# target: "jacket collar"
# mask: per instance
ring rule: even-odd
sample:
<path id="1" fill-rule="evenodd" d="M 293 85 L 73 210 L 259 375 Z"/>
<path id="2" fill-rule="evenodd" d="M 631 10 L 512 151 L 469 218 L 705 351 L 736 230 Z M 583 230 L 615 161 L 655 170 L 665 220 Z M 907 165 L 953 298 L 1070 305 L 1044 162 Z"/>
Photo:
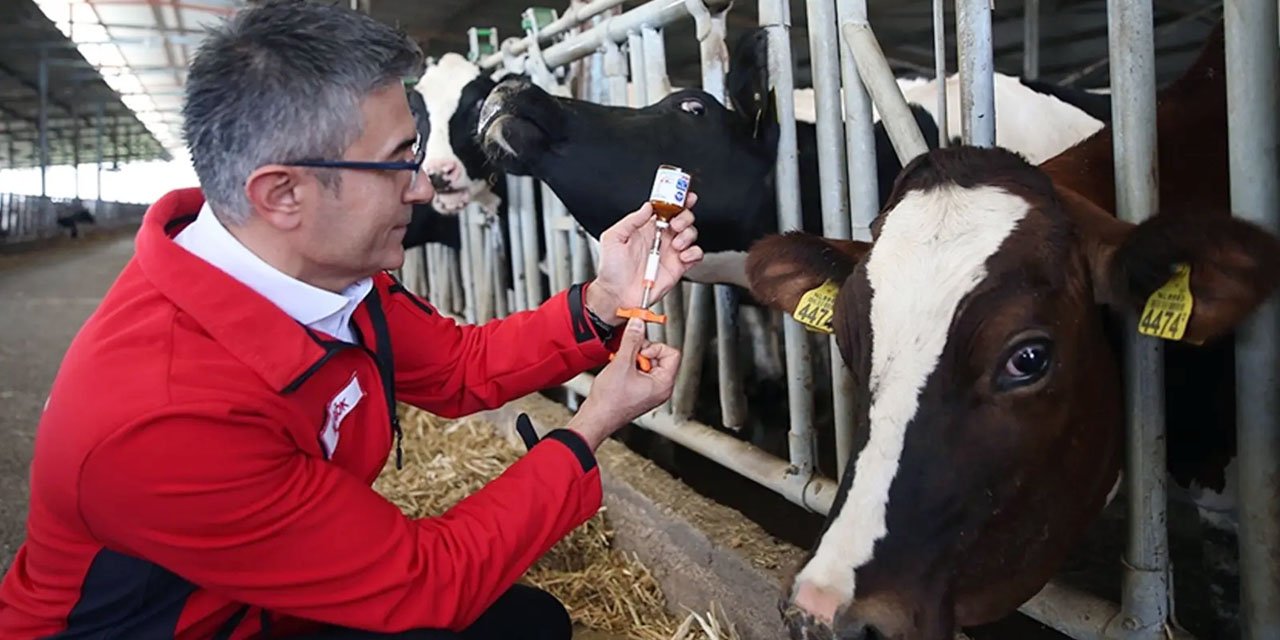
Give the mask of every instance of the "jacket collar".
<path id="1" fill-rule="evenodd" d="M 239 241 L 215 216 L 206 201 L 194 221 L 173 238 L 177 244 L 246 285 L 275 304 L 296 321 L 312 328 L 352 342 L 349 322 L 352 314 L 371 289 L 372 278 L 365 278 L 353 284 L 341 293 L 325 290 L 293 278 L 270 265 Z"/>
<path id="2" fill-rule="evenodd" d="M 170 191 L 153 204 L 145 214 L 137 239 L 136 255 L 142 272 L 163 295 L 201 326 L 211 337 L 278 391 L 283 391 L 325 356 L 328 349 L 302 325 L 261 294 L 177 244 L 172 237 L 195 219 L 205 200 L 198 187 Z"/>

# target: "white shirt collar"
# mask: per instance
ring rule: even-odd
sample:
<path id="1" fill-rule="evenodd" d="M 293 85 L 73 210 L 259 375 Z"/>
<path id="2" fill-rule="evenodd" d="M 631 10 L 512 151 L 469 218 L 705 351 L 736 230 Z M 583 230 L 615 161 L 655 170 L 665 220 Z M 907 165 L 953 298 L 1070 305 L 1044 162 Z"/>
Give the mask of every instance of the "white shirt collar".
<path id="1" fill-rule="evenodd" d="M 355 342 L 349 319 L 359 304 L 372 288 L 372 278 L 365 278 L 349 286 L 340 294 L 319 288 L 287 275 L 268 264 L 245 246 L 223 226 L 206 202 L 195 220 L 173 239 L 179 245 L 247 286 L 269 300 L 298 322 L 347 342 Z"/>

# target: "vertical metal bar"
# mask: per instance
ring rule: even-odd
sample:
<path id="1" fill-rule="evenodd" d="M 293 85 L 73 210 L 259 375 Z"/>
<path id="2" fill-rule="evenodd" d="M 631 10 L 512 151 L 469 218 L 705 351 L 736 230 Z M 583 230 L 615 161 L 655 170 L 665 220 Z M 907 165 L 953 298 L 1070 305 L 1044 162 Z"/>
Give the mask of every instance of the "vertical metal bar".
<path id="1" fill-rule="evenodd" d="M 950 135 L 949 126 L 946 75 L 947 77 L 947 55 L 945 9 L 945 0 L 933 0 L 934 51 L 935 73 L 935 78 L 939 88 L 937 96 L 937 123 L 939 131 L 939 147 L 948 147 Z"/>
<path id="2" fill-rule="evenodd" d="M 525 310 L 531 308 L 526 277 L 524 234 L 529 231 L 522 225 L 523 219 L 522 212 L 525 205 L 524 198 L 525 194 L 521 186 L 519 177 L 506 175 L 508 202 L 508 221 L 510 241 L 509 245 L 512 282 L 515 310 Z"/>
<path id="3" fill-rule="evenodd" d="M 482 231 L 484 263 L 481 277 L 484 284 L 484 292 L 490 314 L 487 319 L 498 318 L 507 315 L 506 290 L 504 274 L 500 266 L 500 251 L 502 243 L 502 235 L 504 231 L 496 215 L 490 215 L 477 211 L 477 220 L 483 223 Z"/>
<path id="4" fill-rule="evenodd" d="M 824 236 L 841 239 L 851 239 L 852 227 L 849 206 L 846 200 L 848 172 L 844 163 L 846 156 L 841 97 L 841 67 L 839 63 L 839 38 L 835 0 L 807 0 L 807 12 L 812 79 L 815 95 L 817 151 Z M 852 448 L 854 422 L 853 381 L 850 371 L 844 364 L 833 336 L 828 339 L 832 382 L 834 427 L 836 444 L 837 478 L 842 476 Z"/>
<path id="5" fill-rule="evenodd" d="M 469 323 L 477 323 L 477 314 L 476 293 L 472 277 L 473 249 L 471 238 L 475 231 L 469 220 L 469 209 L 465 208 L 458 214 L 460 237 L 460 258 L 458 264 L 463 301 L 462 306 L 463 310 L 462 317 Z"/>
<path id="6" fill-rule="evenodd" d="M 563 204 L 548 185 L 544 183 L 542 187 L 544 211 L 547 215 L 548 225 L 551 236 L 550 248 L 552 253 L 551 271 L 554 276 L 554 290 L 558 291 L 568 288 L 571 284 L 571 257 L 569 253 L 568 234 L 574 222 L 568 215 Z"/>
<path id="7" fill-rule="evenodd" d="M 956 0 L 957 46 L 960 92 L 961 124 L 962 139 L 966 144 L 989 147 L 995 145 L 994 68 L 992 38 L 991 0 Z"/>
<path id="8" fill-rule="evenodd" d="M 471 242 L 472 262 L 469 266 L 472 272 L 471 276 L 476 299 L 477 322 L 484 323 L 494 318 L 494 310 L 493 283 L 496 270 L 493 266 L 491 231 L 486 215 L 475 203 L 468 206 L 468 224 L 472 225 Z"/>
<path id="9" fill-rule="evenodd" d="M 38 70 L 38 89 L 39 93 L 38 124 L 39 157 L 41 182 L 41 198 L 47 197 L 47 172 L 49 160 L 48 145 L 48 48 L 41 46 Z"/>
<path id="10" fill-rule="evenodd" d="M 664 33 L 662 29 L 645 26 L 641 33 L 644 44 L 645 73 L 646 79 L 645 86 L 646 104 L 652 104 L 662 99 L 669 91 L 670 84 L 667 75 L 666 65 Z"/>
<path id="11" fill-rule="evenodd" d="M 794 108 L 794 85 L 790 38 L 790 13 L 789 0 L 761 0 L 759 4 L 759 23 L 766 27 L 769 40 L 769 69 L 778 71 L 774 83 L 780 129 L 776 173 L 779 231 L 802 229 L 799 194 L 799 173 Z M 792 466 L 799 475 L 809 475 L 813 468 L 813 436 L 812 360 L 804 329 L 789 315 L 784 321 L 789 410 L 790 416 L 789 449 Z"/>
<path id="12" fill-rule="evenodd" d="M 1274 295 L 1237 331 L 1236 358 L 1239 511 L 1240 623 L 1242 639 L 1249 640 L 1280 636 L 1280 499 L 1280 401 L 1277 396 L 1280 389 L 1280 303 Z M 1276 115 L 1280 110 L 1277 84 L 1280 80 L 1280 54 L 1277 47 L 1277 3 L 1273 0 L 1226 0 L 1224 7 L 1229 155 L 1232 214 L 1257 224 L 1274 234 L 1280 234 L 1280 162 L 1277 157 L 1278 137 Z"/>
<path id="13" fill-rule="evenodd" d="M 1039 68 L 1040 38 L 1040 0 L 1024 0 L 1023 75 L 1029 79 L 1037 79 Z"/>
<path id="14" fill-rule="evenodd" d="M 102 175 L 104 156 L 104 141 L 105 101 L 99 100 L 96 106 L 96 112 L 95 126 L 96 132 L 96 160 L 97 164 L 96 177 L 96 199 L 94 207 L 94 216 L 99 215 L 103 200 L 102 187 Z"/>
<path id="15" fill-rule="evenodd" d="M 71 105 L 71 113 L 73 126 L 72 145 L 72 150 L 74 173 L 74 197 L 78 203 L 81 196 L 80 187 L 80 147 L 81 149 L 80 133 L 79 102 L 73 101 Z M 76 93 L 80 93 L 77 89 Z"/>
<path id="16" fill-rule="evenodd" d="M 1125 560 L 1121 612 L 1109 627 L 1109 636 L 1129 638 L 1163 638 L 1168 614 L 1168 558 L 1166 516 L 1166 458 L 1162 344 L 1159 339 L 1136 333 L 1136 313 L 1127 313 L 1125 335 L 1127 412 L 1127 459 L 1125 479 L 1128 483 L 1129 531 Z M 1118 217 L 1137 224 L 1154 214 L 1158 207 L 1157 143 L 1155 123 L 1155 90 L 1152 0 L 1107 0 L 1110 70 L 1113 104 L 1115 175 Z"/>
<path id="17" fill-rule="evenodd" d="M 667 81 L 667 49 L 662 30 L 644 26 L 640 31 L 640 37 L 644 44 L 644 69 L 645 105 L 651 105 L 667 96 L 671 82 Z M 667 325 L 649 325 L 650 338 L 663 342 L 676 342 L 667 337 Z M 655 314 L 665 314 L 670 316 L 667 301 L 676 296 L 669 296 L 664 300 L 654 302 L 652 307 Z"/>
<path id="18" fill-rule="evenodd" d="M 526 299 L 529 309 L 539 306 L 545 299 L 542 283 L 542 276 L 539 266 L 538 232 L 536 204 L 533 177 L 520 177 L 516 179 L 520 192 L 520 209 L 519 214 L 523 231 L 522 239 L 526 293 Z M 544 214 L 544 226 L 547 221 Z"/>
<path id="19" fill-rule="evenodd" d="M 901 163 L 905 164 L 928 148 L 918 124 L 915 120 L 865 15 L 865 3 L 855 3 L 852 8 L 861 9 L 861 15 L 854 11 L 840 28 L 855 60 L 859 75 L 878 110 L 887 134 Z"/>
<path id="20" fill-rule="evenodd" d="M 627 90 L 627 61 L 623 56 L 618 45 L 610 39 L 605 39 L 602 45 L 605 51 L 604 60 L 604 71 L 608 85 L 608 104 L 623 106 L 628 105 Z"/>
<path id="21" fill-rule="evenodd" d="M 427 299 L 437 306 L 441 306 L 441 300 L 439 282 L 439 273 L 437 269 L 437 253 L 436 249 L 438 245 L 428 242 L 421 247 L 424 255 L 426 278 L 426 288 L 425 295 Z"/>
<path id="22" fill-rule="evenodd" d="M 645 106 L 648 94 L 645 70 L 644 41 L 640 33 L 631 31 L 628 35 L 628 52 L 630 67 L 632 91 L 631 106 L 636 107 Z"/>
<path id="23" fill-rule="evenodd" d="M 707 341 L 707 317 L 710 301 L 714 301 L 716 312 L 716 365 L 722 426 L 728 429 L 741 429 L 746 423 L 746 395 L 742 381 L 742 370 L 737 343 L 739 308 L 736 289 L 726 284 L 715 284 L 710 292 L 702 284 L 690 284 L 689 313 L 685 326 L 684 343 L 687 355 L 682 361 L 689 365 L 689 375 L 676 379 L 679 396 L 673 404 L 678 415 L 689 416 L 695 403 L 692 399 L 699 383 Z M 699 27 L 701 62 L 703 66 L 703 90 L 723 104 L 728 104 L 724 91 L 724 76 L 727 72 L 728 52 L 724 44 L 727 8 L 718 13 L 704 15 L 705 27 Z M 691 191 L 698 192 L 696 182 Z"/>
<path id="24" fill-rule="evenodd" d="M 444 250 L 447 278 L 452 303 L 451 310 L 456 315 L 461 315 L 465 313 L 466 301 L 461 266 L 461 249 L 454 249 L 449 247 Z"/>

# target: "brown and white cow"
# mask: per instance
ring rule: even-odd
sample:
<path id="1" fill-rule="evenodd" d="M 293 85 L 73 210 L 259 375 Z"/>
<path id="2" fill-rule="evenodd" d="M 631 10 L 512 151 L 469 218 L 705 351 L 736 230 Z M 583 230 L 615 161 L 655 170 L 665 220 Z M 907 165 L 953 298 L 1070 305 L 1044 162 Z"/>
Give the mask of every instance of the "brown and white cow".
<path id="1" fill-rule="evenodd" d="M 1178 263 L 1190 264 L 1190 290 L 1195 302 L 1183 339 L 1167 351 L 1166 396 L 1229 412 L 1234 378 L 1194 367 L 1194 349 L 1230 349 L 1231 330 L 1280 285 L 1280 239 L 1228 215 L 1225 179 L 1210 184 L 1173 178 L 1190 170 L 1172 166 L 1171 154 L 1181 152 L 1199 175 L 1212 177 L 1226 159 L 1213 144 L 1191 147 L 1185 141 L 1225 133 L 1225 112 L 1192 108 L 1218 97 L 1177 93 L 1180 83 L 1163 92 L 1158 119 L 1161 175 L 1160 214 L 1138 225 L 1121 221 L 1098 203 L 1113 201 L 1110 143 L 1071 149 L 1050 168 L 1036 168 L 1008 150 L 955 147 L 931 151 L 906 165 L 873 228 L 873 243 L 828 240 L 802 232 L 768 237 L 752 247 L 747 263 L 752 292 L 762 301 L 790 314 L 805 293 L 830 280 L 839 286 L 832 323 L 840 354 L 855 380 L 857 434 L 850 462 L 822 534 L 791 584 L 783 614 L 794 638 L 949 639 L 955 629 L 1001 619 L 1040 590 L 1114 494 L 1122 463 L 1124 422 L 1123 365 L 1116 318 L 1141 310 L 1148 296 L 1167 281 Z M 1221 57 L 1220 29 L 1186 79 Z M 1209 122 L 1192 123 L 1184 116 L 1208 113 Z M 1234 428 L 1211 423 L 1199 428 Z"/>

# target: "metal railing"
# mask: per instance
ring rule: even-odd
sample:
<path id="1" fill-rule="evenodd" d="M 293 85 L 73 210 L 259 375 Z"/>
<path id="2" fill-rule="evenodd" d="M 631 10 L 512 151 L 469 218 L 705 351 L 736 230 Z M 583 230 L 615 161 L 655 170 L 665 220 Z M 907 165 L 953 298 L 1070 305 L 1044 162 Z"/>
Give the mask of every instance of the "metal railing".
<path id="1" fill-rule="evenodd" d="M 65 223 L 74 222 L 78 228 L 86 230 L 115 228 L 140 223 L 147 205 L 82 199 L 77 207 L 75 199 L 4 193 L 0 193 L 0 245 L 50 238 L 69 234 L 71 229 L 58 223 L 61 218 Z M 92 216 L 92 223 L 74 214 L 82 210 Z"/>
<path id="2" fill-rule="evenodd" d="M 836 493 L 836 481 L 817 472 L 814 430 L 814 354 L 804 328 L 783 315 L 790 426 L 786 460 L 706 424 L 692 420 L 705 349 L 716 349 L 722 429 L 743 426 L 748 410 L 737 360 L 738 304 L 732 286 L 685 283 L 663 301 L 671 321 L 657 336 L 685 352 L 673 402 L 637 419 L 636 424 L 694 451 L 816 513 L 827 514 Z M 815 99 L 823 233 L 834 238 L 870 240 L 869 227 L 879 208 L 872 107 L 880 113 L 896 154 L 903 164 L 928 148 L 868 22 L 866 0 L 811 0 L 806 2 Z M 1127 370 L 1129 538 L 1121 603 L 1115 603 L 1051 582 L 1019 610 L 1073 638 L 1149 638 L 1186 635 L 1170 620 L 1171 596 L 1165 505 L 1164 426 L 1159 343 L 1135 336 L 1126 345 Z M 491 55 L 473 56 L 486 71 L 528 71 L 546 90 L 550 69 L 584 60 L 589 75 L 582 98 L 622 104 L 640 105 L 659 100 L 668 87 L 662 29 L 676 21 L 693 20 L 700 43 L 703 89 L 724 103 L 726 1 L 654 0 L 622 13 L 618 0 L 595 0 L 541 25 L 533 20 L 523 37 L 508 39 Z M 429 274 L 418 285 L 443 308 L 472 323 L 537 306 L 552 293 L 591 276 L 586 236 L 548 187 L 528 177 L 506 176 L 509 215 L 505 231 L 473 205 L 462 214 L 462 251 L 427 247 L 419 259 Z M 1274 299 L 1242 330 L 1237 349 L 1241 507 L 1242 628 L 1249 639 L 1280 634 L 1280 597 L 1274 557 L 1280 547 L 1280 489 L 1275 471 L 1280 447 L 1276 329 L 1280 312 Z M 1271 0 L 1229 0 L 1225 3 L 1233 211 L 1280 233 L 1280 192 L 1277 187 L 1277 4 Z M 1118 215 L 1137 222 L 1156 211 L 1154 49 L 1151 0 L 1108 0 L 1108 20 Z M 961 141 L 987 147 L 996 143 L 990 0 L 956 0 L 955 23 L 961 93 Z M 781 133 L 776 164 L 779 229 L 801 228 L 788 0 L 758 0 L 760 23 L 767 31 Z M 853 442 L 853 382 L 829 339 L 837 472 L 842 475 Z M 1039 1 L 1026 0 L 1025 74 L 1035 76 L 1039 66 Z M 939 81 L 945 74 L 944 0 L 933 0 L 935 63 Z M 589 391 L 593 377 L 585 373 L 566 383 L 571 401 Z M 948 139 L 945 92 L 940 92 L 937 118 L 943 147 Z M 510 272 L 497 270 L 505 249 L 510 255 Z M 537 251 L 540 221 L 546 253 Z"/>

